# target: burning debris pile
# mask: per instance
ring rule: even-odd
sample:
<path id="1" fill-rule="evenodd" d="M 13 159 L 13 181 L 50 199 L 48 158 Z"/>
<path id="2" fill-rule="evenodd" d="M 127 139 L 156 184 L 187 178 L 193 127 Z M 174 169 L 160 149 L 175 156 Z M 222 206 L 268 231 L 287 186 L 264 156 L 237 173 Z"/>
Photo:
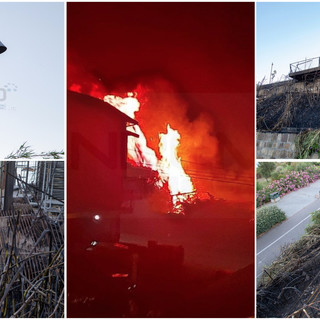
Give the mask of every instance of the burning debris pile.
<path id="1" fill-rule="evenodd" d="M 212 132 L 213 125 L 209 117 L 199 113 L 192 122 L 187 115 L 187 105 L 174 91 L 168 82 L 159 79 L 149 86 L 138 85 L 132 92 L 124 92 L 116 94 L 106 94 L 106 90 L 100 85 L 91 85 L 89 89 L 79 85 L 73 84 L 69 86 L 69 90 L 87 94 L 102 100 L 116 108 L 130 117 L 137 120 L 140 124 L 128 127 L 128 162 L 131 166 L 149 169 L 155 173 L 148 182 L 153 184 L 155 190 L 165 190 L 170 196 L 170 207 L 169 212 L 177 214 L 183 214 L 183 203 L 192 203 L 197 199 L 202 198 L 202 194 L 206 194 L 212 187 L 212 180 L 211 170 L 216 161 L 215 156 L 217 152 L 217 141 Z M 195 168 L 199 164 L 206 164 L 206 176 L 200 176 Z"/>
<path id="2" fill-rule="evenodd" d="M 259 286 L 257 290 L 257 316 L 263 318 L 283 317 L 294 318 L 320 318 L 320 225 L 319 223 L 309 228 L 308 233 L 301 240 L 291 245 L 283 251 L 281 257 L 273 263 L 271 267 L 265 270 Z"/>
<path id="3" fill-rule="evenodd" d="M 61 318 L 64 314 L 64 258 L 63 221 L 54 221 L 43 214 L 38 216 L 31 210 L 17 210 L 8 212 L 0 211 L 0 268 L 1 272 L 0 283 L 0 317 L 46 318 L 50 317 Z"/>
<path id="4" fill-rule="evenodd" d="M 172 198 L 172 211 L 175 213 L 183 213 L 182 203 L 192 201 L 191 196 L 195 191 L 191 179 L 184 170 L 181 163 L 181 158 L 178 157 L 177 150 L 180 143 L 180 135 L 178 131 L 173 129 L 167 124 L 166 133 L 159 133 L 159 151 L 161 158 L 158 158 L 155 151 L 147 146 L 147 140 L 139 125 L 134 126 L 132 130 L 135 135 L 129 136 L 128 147 L 128 154 L 130 163 L 136 166 L 148 167 L 157 172 L 158 176 L 154 183 L 159 189 L 165 187 L 167 188 Z M 135 120 L 135 113 L 139 111 L 140 103 L 133 93 L 127 93 L 127 97 L 123 98 L 116 96 L 108 95 L 104 97 L 104 100 Z"/>
<path id="5" fill-rule="evenodd" d="M 315 93 L 312 91 L 305 90 L 301 92 L 291 91 L 289 87 L 282 93 L 277 93 L 263 97 L 258 98 L 257 105 L 257 130 L 276 131 L 278 132 L 287 128 L 296 128 L 298 132 L 302 129 L 315 129 L 320 127 L 320 118 L 319 116 L 320 100 L 319 92 Z"/>

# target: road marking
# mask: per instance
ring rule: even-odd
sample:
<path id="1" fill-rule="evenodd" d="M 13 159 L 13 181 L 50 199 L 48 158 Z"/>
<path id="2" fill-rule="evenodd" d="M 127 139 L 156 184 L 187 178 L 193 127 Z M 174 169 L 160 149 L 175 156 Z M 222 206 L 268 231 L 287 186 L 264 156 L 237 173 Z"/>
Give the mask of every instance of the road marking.
<path id="1" fill-rule="evenodd" d="M 262 250 L 261 251 L 257 253 L 257 256 L 266 250 L 281 239 L 282 238 L 285 236 L 299 225 L 306 220 L 310 218 L 310 215 L 307 216 L 307 217 L 302 220 L 297 224 L 289 230 L 286 232 L 280 237 L 274 241 Z"/>

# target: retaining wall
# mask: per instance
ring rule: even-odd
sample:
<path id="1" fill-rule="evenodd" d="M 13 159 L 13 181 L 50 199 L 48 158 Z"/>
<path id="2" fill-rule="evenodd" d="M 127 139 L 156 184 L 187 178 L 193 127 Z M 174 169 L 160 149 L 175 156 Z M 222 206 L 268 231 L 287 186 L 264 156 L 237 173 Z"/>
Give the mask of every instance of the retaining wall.
<path id="1" fill-rule="evenodd" d="M 261 132 L 257 132 L 256 145 L 256 159 L 291 159 L 295 158 L 295 152 L 296 150 L 294 142 L 297 134 L 293 133 L 281 133 Z"/>

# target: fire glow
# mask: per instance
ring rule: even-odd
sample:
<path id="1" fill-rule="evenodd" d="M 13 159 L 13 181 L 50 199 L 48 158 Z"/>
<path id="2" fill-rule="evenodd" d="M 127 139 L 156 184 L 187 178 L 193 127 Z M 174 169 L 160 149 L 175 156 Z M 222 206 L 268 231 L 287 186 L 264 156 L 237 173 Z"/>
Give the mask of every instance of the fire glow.
<path id="1" fill-rule="evenodd" d="M 183 213 L 182 203 L 191 201 L 191 196 L 194 192 L 194 188 L 191 179 L 186 173 L 181 163 L 181 160 L 178 156 L 178 150 L 180 142 L 180 135 L 178 131 L 171 128 L 168 123 L 166 133 L 159 133 L 160 142 L 159 143 L 159 151 L 161 158 L 157 158 L 155 151 L 147 146 L 147 139 L 138 124 L 132 127 L 133 132 L 139 135 L 139 137 L 128 136 L 128 158 L 136 165 L 146 167 L 158 172 L 159 177 L 155 184 L 159 189 L 164 187 L 167 183 L 172 200 L 173 212 L 178 213 Z M 139 111 L 140 107 L 140 103 L 134 93 L 127 93 L 127 97 L 123 98 L 113 95 L 106 95 L 103 100 L 110 104 L 133 119 L 135 119 L 135 113 Z"/>

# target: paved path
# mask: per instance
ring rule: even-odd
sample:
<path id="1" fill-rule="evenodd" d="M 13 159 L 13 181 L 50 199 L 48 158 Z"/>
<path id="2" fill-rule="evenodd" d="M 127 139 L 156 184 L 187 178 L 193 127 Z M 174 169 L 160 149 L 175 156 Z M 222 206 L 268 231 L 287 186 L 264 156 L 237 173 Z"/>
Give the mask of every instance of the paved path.
<path id="1" fill-rule="evenodd" d="M 320 179 L 306 187 L 290 193 L 281 198 L 279 202 L 276 203 L 277 206 L 285 212 L 288 218 L 304 208 L 315 200 L 316 200 L 319 195 L 320 187 Z M 270 203 L 265 206 L 275 205 L 274 203 Z"/>
<path id="2" fill-rule="evenodd" d="M 310 222 L 311 218 L 310 213 L 316 210 L 320 209 L 320 200 L 318 196 L 320 188 L 320 180 L 310 185 L 310 186 L 291 193 L 285 196 L 278 202 L 276 204 L 279 208 L 285 211 L 288 219 L 279 225 L 275 227 L 262 236 L 257 239 L 256 250 L 256 259 L 257 271 L 256 275 L 257 279 L 260 277 L 263 271 L 263 267 L 269 265 L 279 256 L 282 247 L 298 240 L 305 232 L 305 228 Z"/>

